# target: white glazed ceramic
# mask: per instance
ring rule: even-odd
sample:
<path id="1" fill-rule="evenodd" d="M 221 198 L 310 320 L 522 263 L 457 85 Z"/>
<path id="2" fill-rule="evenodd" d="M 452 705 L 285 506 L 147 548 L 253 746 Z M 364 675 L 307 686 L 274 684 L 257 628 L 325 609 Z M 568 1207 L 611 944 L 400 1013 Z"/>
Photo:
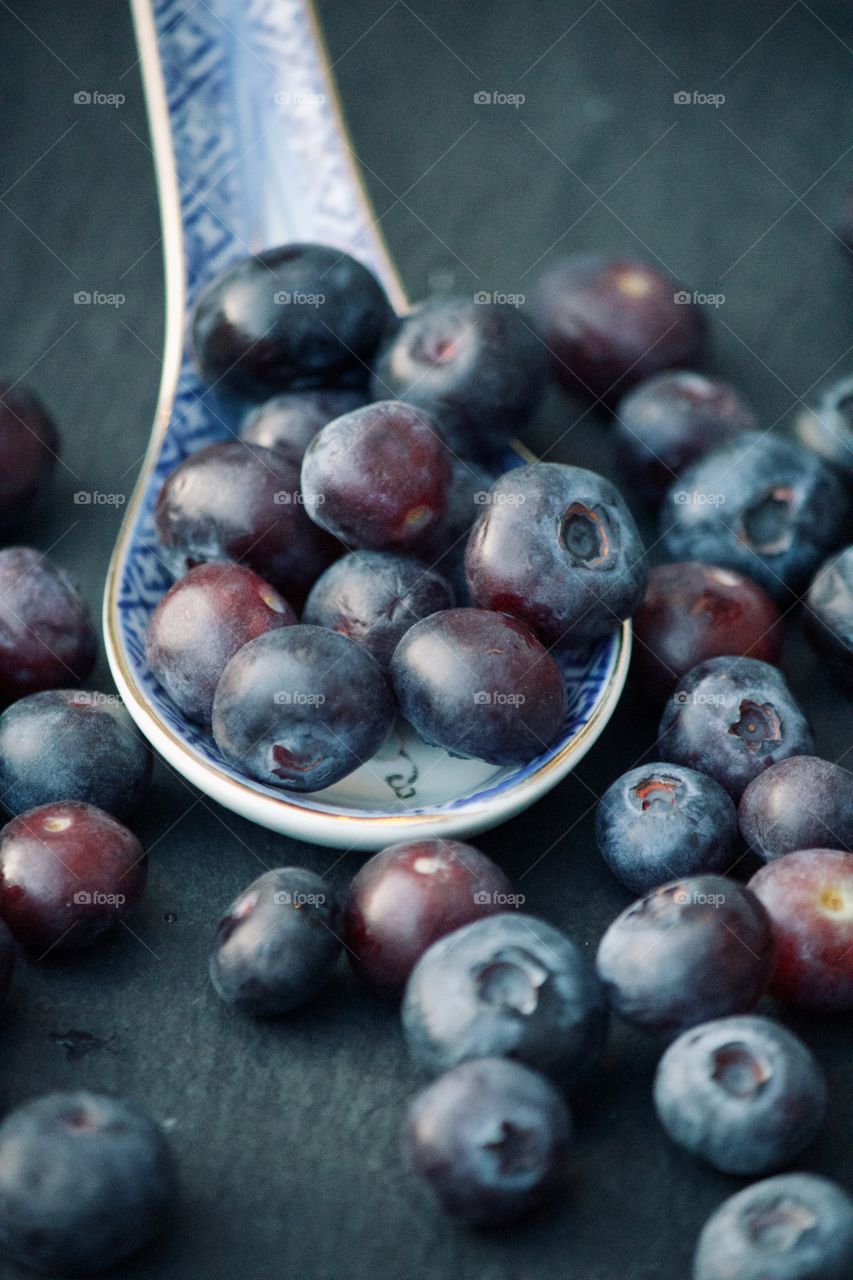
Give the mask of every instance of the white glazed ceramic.
<path id="1" fill-rule="evenodd" d="M 132 0 L 159 183 L 166 274 L 167 322 L 161 391 L 150 444 L 111 563 L 104 603 L 104 629 L 109 660 L 120 692 L 140 729 L 166 761 L 205 794 L 248 819 L 293 837 L 336 847 L 372 849 L 415 836 L 467 836 L 496 825 L 526 808 L 567 774 L 602 732 L 622 692 L 630 654 L 630 624 L 596 644 L 557 653 L 567 684 L 570 708 L 558 743 L 522 768 L 500 768 L 478 761 L 457 759 L 423 744 L 411 730 L 402 726 L 368 764 L 332 787 L 313 794 L 284 793 L 244 778 L 223 762 L 209 734 L 185 721 L 154 680 L 144 658 L 147 618 L 171 581 L 157 555 L 152 508 L 165 475 L 189 452 L 230 434 L 220 407 L 207 396 L 189 357 L 186 339 L 187 315 L 200 288 L 234 259 L 291 239 L 332 243 L 364 260 L 381 277 L 395 305 L 404 308 L 405 298 L 374 223 L 353 163 L 310 4 L 305 0 Z M 520 447 L 505 463 L 516 466 L 524 455 Z"/>

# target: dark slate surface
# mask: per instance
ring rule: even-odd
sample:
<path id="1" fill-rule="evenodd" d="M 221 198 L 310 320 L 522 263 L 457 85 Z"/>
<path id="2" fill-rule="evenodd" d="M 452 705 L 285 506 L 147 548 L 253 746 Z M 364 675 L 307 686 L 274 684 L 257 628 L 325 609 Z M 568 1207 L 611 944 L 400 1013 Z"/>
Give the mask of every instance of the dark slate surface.
<path id="1" fill-rule="evenodd" d="M 849 173 L 853 16 L 844 2 L 689 5 L 658 0 L 522 5 L 508 1 L 323 0 L 321 8 L 359 155 L 395 256 L 412 294 L 451 287 L 528 293 L 540 259 L 577 248 L 634 251 L 657 257 L 697 290 L 726 296 L 713 315 L 715 367 L 749 392 L 767 426 L 785 418 L 817 381 L 853 366 L 852 276 L 825 224 Z M 401 1107 L 416 1082 L 404 1058 L 394 1010 L 359 990 L 346 973 L 316 1006 L 279 1024 L 252 1025 L 219 1006 L 206 983 L 205 958 L 213 923 L 230 898 L 265 866 L 303 862 L 344 885 L 361 860 L 289 842 L 235 819 L 161 768 L 137 829 L 152 853 L 150 890 L 132 928 L 79 957 L 21 967 L 0 1041 L 2 1104 L 82 1083 L 137 1096 L 168 1124 L 182 1165 L 184 1194 L 179 1229 L 124 1273 L 139 1280 L 299 1276 L 318 1280 L 450 1276 L 457 1280 L 684 1280 L 700 1223 L 740 1182 L 704 1170 L 669 1145 L 656 1126 L 648 1094 L 656 1048 L 618 1027 L 603 1069 L 577 1104 L 578 1142 L 566 1201 L 522 1228 L 491 1238 L 446 1226 L 401 1171 L 396 1144 Z M 153 177 L 129 18 L 114 0 L 75 4 L 0 2 L 0 101 L 4 123 L 0 165 L 0 366 L 42 392 L 65 430 L 65 459 L 51 508 L 24 536 L 75 572 L 96 609 L 120 509 L 73 502 L 76 490 L 128 495 L 151 427 L 159 372 L 163 298 Z M 592 952 L 604 926 L 629 899 L 598 862 L 591 827 L 596 795 L 654 744 L 656 716 L 630 695 L 583 767 L 534 810 L 479 841 L 515 877 L 528 902 Z M 833 1099 L 828 1125 L 801 1167 L 849 1178 L 853 1103 L 849 1020 L 790 1016 L 827 1066 Z M 851 750 L 851 706 L 827 687 L 795 621 L 783 663 L 814 720 L 820 751 L 835 760 Z M 550 456 L 612 470 L 606 420 L 554 395 L 527 441 Z M 119 109 L 74 106 L 79 89 L 126 94 Z M 74 305 L 78 290 L 125 294 L 121 307 Z M 479 91 L 526 94 L 523 107 L 475 105 Z M 726 95 L 723 106 L 674 104 L 678 91 Z"/>

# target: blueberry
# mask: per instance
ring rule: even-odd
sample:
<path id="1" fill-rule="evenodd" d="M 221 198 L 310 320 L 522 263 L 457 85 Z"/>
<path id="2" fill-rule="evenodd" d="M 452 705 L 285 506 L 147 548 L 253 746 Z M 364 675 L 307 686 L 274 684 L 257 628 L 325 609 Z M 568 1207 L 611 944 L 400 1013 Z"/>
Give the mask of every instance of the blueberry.
<path id="1" fill-rule="evenodd" d="M 242 646 L 262 633 L 294 624 L 298 618 L 285 599 L 263 579 L 243 565 L 215 562 L 196 566 L 175 583 L 157 605 L 148 624 L 145 656 L 156 678 L 180 710 L 193 721 L 209 724 L 216 685 L 228 661 Z"/>
<path id="2" fill-rule="evenodd" d="M 515 900 L 511 883 L 498 866 L 473 846 L 453 840 L 435 838 L 391 845 L 368 860 L 353 879 L 348 894 L 345 923 L 348 956 L 355 971 L 370 984 L 389 992 L 401 992 L 415 963 L 436 940 L 476 919 L 506 910 Z"/>
<path id="3" fill-rule="evenodd" d="M 60 447 L 59 435 L 53 420 L 36 395 L 22 385 L 0 380 L 0 531 L 6 532 L 18 525 L 42 495 L 53 473 Z"/>
<path id="4" fill-rule="evenodd" d="M 461 1063 L 418 1093 L 409 1106 L 403 1137 L 404 1154 L 413 1170 L 424 1180 L 446 1213 L 472 1225 L 499 1225 L 537 1208 L 559 1185 L 572 1134 L 571 1116 L 558 1090 L 548 1079 L 520 1064 L 495 1057 Z"/>
<path id="5" fill-rule="evenodd" d="M 402 1012 L 404 1033 L 411 1057 L 420 1068 L 435 1075 L 471 1058 L 502 1057 L 514 1058 L 556 1077 L 568 1090 L 574 1089 L 600 1057 L 606 1039 L 607 1015 L 600 984 L 578 948 L 555 928 L 529 915 L 504 913 L 473 922 L 435 942 L 414 967 L 406 989 Z"/>
<path id="6" fill-rule="evenodd" d="M 63 802 L 44 805 L 15 816 L 0 832 L 0 915 L 19 943 L 37 951 L 68 950 L 87 946 L 126 917 L 142 896 L 147 876 L 147 856 L 138 839 L 110 815 L 93 806 L 78 802 Z"/>
<path id="7" fill-rule="evenodd" d="M 784 637 L 779 609 L 759 584 L 732 570 L 694 562 L 658 565 L 651 570 L 644 600 L 634 616 L 635 644 L 632 669 L 638 674 L 646 690 L 663 695 L 698 662 L 724 655 L 747 656 L 775 664 Z"/>
<path id="8" fill-rule="evenodd" d="M 853 376 L 848 375 L 827 388 L 821 396 L 813 409 L 804 409 L 794 423 L 794 431 L 800 442 L 848 476 L 853 476 Z"/>
<path id="9" fill-rule="evenodd" d="M 671 764 L 650 764 L 630 770 L 610 786 L 599 803 L 596 818 L 596 836 L 600 852 L 611 871 L 633 892 L 642 894 L 667 881 L 708 872 L 725 871 L 734 860 L 737 838 L 736 808 L 727 792 L 710 778 L 691 769 Z"/>
<path id="10" fill-rule="evenodd" d="M 177 1196 L 176 1174 L 171 1152 L 160 1128 L 138 1104 L 84 1091 L 49 1094 L 16 1108 L 0 1124 L 0 1245 L 16 1262 L 40 1272 L 67 1275 L 93 1274 L 114 1268 L 159 1234 Z"/>
<path id="11" fill-rule="evenodd" d="M 155 516 L 161 556 L 176 579 L 200 563 L 212 561 L 240 561 L 286 595 L 302 595 L 339 552 L 339 545 L 307 516 L 299 493 L 299 469 L 279 452 L 234 441 L 206 446 L 180 463 L 167 478 L 158 497 Z"/>
<path id="12" fill-rule="evenodd" d="M 853 546 L 849 546 L 822 566 L 816 575 L 807 593 L 804 621 L 807 634 L 826 662 L 829 673 L 843 686 L 853 692 Z"/>
<path id="13" fill-rule="evenodd" d="M 296 466 L 300 467 L 305 450 L 322 427 L 334 419 L 362 406 L 365 402 L 363 394 L 356 391 L 327 389 L 285 392 L 251 409 L 241 422 L 240 437 L 245 443 L 275 449 L 282 453 Z"/>
<path id="14" fill-rule="evenodd" d="M 644 381 L 621 400 L 615 412 L 615 436 L 619 457 L 631 486 L 651 500 L 659 500 L 673 482 L 691 462 L 758 424 L 755 415 L 732 385 L 698 373 L 679 371 L 662 373 Z"/>
<path id="15" fill-rule="evenodd" d="M 705 349 L 705 325 L 701 307 L 681 303 L 690 301 L 679 283 L 657 267 L 632 259 L 579 254 L 556 261 L 542 276 L 532 306 L 533 315 L 551 353 L 554 376 L 571 390 L 586 392 L 611 403 L 634 384 L 663 369 L 700 365 Z"/>
<path id="16" fill-rule="evenodd" d="M 770 990 L 777 998 L 809 1008 L 846 1011 L 853 1010 L 853 853 L 818 848 L 791 852 L 770 862 L 754 875 L 749 886 L 764 906 L 771 920 L 777 945 L 777 957 Z"/>
<path id="17" fill-rule="evenodd" d="M 397 398 L 418 406 L 434 418 L 453 451 L 468 457 L 498 452 L 529 421 L 539 404 L 547 382 L 547 360 L 544 346 L 522 314 L 514 307 L 477 302 L 466 297 L 445 297 L 426 300 L 404 317 L 378 354 L 372 386 L 376 399 Z"/>
<path id="18" fill-rule="evenodd" d="M 255 880 L 232 904 L 218 924 L 209 962 L 210 979 L 219 996 L 227 1003 L 256 1016 L 281 1015 L 310 1000 L 326 985 L 341 956 L 342 913 L 335 895 L 324 879 L 309 870 L 290 867 L 268 871 Z"/>
<path id="19" fill-rule="evenodd" d="M 18 700 L 0 716 L 0 792 L 3 806 L 13 815 L 55 801 L 84 801 L 122 819 L 137 807 L 149 782 L 152 766 L 151 753 L 117 696 L 70 690 L 49 690 Z"/>
<path id="20" fill-rule="evenodd" d="M 521 764 L 536 757 L 552 745 L 564 721 L 567 704 L 566 686 L 556 661 L 523 624 L 507 615 L 480 609 L 447 609 L 415 623 L 402 637 L 391 660 L 390 677 L 402 713 L 427 743 L 443 748 L 454 755 L 477 758 L 499 765 Z"/>
<path id="21" fill-rule="evenodd" d="M 379 749 L 393 725 L 393 699 L 379 664 L 362 646 L 337 633 L 320 627 L 297 625 L 265 633 L 241 648 L 227 665 L 215 692 L 212 719 L 214 739 L 227 760 L 264 784 L 311 792 L 330 785 L 365 763 Z"/>
<path id="22" fill-rule="evenodd" d="M 387 668 L 395 648 L 406 631 L 418 620 L 453 606 L 453 593 L 449 584 L 439 572 L 408 556 L 391 552 L 363 551 L 350 553 L 334 563 L 316 582 L 308 598 L 303 614 L 303 622 L 328 627 L 364 645 L 383 667 Z"/>
<path id="23" fill-rule="evenodd" d="M 495 483 L 483 503 L 483 509 L 471 533 L 466 552 L 466 576 L 473 601 L 480 607 L 514 614 L 543 639 L 582 641 L 599 637 L 614 630 L 642 602 L 647 580 L 645 553 L 634 521 L 618 490 L 604 477 L 580 468 L 551 463 L 535 463 L 510 470 Z"/>
<path id="24" fill-rule="evenodd" d="M 415 549 L 417 555 L 453 579 L 458 575 L 464 584 L 464 554 L 466 541 L 495 477 L 489 470 L 475 462 L 463 458 L 451 457 L 451 477 L 446 493 L 446 508 L 434 526 L 418 539 Z"/>
<path id="25" fill-rule="evenodd" d="M 700 1236 L 694 1262 L 693 1280 L 848 1280 L 853 1272 L 853 1203 L 845 1190 L 827 1179 L 806 1173 L 790 1173 L 763 1180 L 728 1198 L 706 1223 Z"/>
<path id="26" fill-rule="evenodd" d="M 681 880 L 657 888 L 623 912 L 606 930 L 598 950 L 597 969 L 612 1008 L 624 1019 L 648 1031 L 671 1037 L 690 1027 L 716 1017 L 749 1011 L 757 1004 L 770 979 L 775 955 L 773 935 L 767 913 L 753 892 L 722 876 L 704 875 Z"/>
<path id="27" fill-rule="evenodd" d="M 757 659 L 720 657 L 700 663 L 683 677 L 666 705 L 660 725 L 658 744 L 663 759 L 694 768 L 715 778 L 737 801 L 748 784 L 766 769 L 791 756 L 809 754 L 815 749 L 811 729 L 780 671 Z"/>
<path id="28" fill-rule="evenodd" d="M 772 1020 L 754 1015 L 718 1019 L 683 1033 L 664 1053 L 655 1076 L 654 1097 L 658 1118 L 673 1141 L 724 1173 L 753 1176 L 771 1172 L 790 1163 L 814 1140 L 824 1121 L 827 1107 L 827 1088 L 824 1073 L 811 1051 L 797 1036 Z"/>
<path id="29" fill-rule="evenodd" d="M 411 550 L 445 512 L 451 475 L 450 456 L 431 419 L 417 409 L 398 401 L 382 401 L 344 415 L 325 426 L 309 445 L 302 463 L 301 484 L 310 517 L 352 548 Z"/>
<path id="30" fill-rule="evenodd" d="M 236 262 L 206 288 L 195 307 L 192 323 L 193 346 L 202 376 L 211 384 L 221 384 L 258 400 L 284 390 L 333 386 L 347 377 L 364 381 L 369 362 L 392 315 L 382 287 L 368 269 L 347 254 L 331 246 L 293 243 Z"/>
<path id="31" fill-rule="evenodd" d="M 10 547 L 0 550 L 0 702 L 8 702 L 40 690 L 59 687 L 84 679 L 95 664 L 96 642 L 88 609 L 77 588 L 68 575 L 37 550 L 26 547 Z"/>
<path id="32" fill-rule="evenodd" d="M 748 846 L 767 862 L 790 852 L 818 847 L 853 850 L 853 774 L 840 766 L 813 756 L 794 756 L 771 767 L 750 783 L 740 800 L 738 816 L 741 831 Z"/>
<path id="33" fill-rule="evenodd" d="M 812 452 L 798 444 L 769 434 L 745 432 L 735 441 L 708 454 L 688 468 L 670 489 L 661 514 L 663 543 L 671 559 L 703 561 L 739 571 L 754 579 L 777 600 L 784 601 L 804 587 L 823 558 L 843 542 L 850 515 L 850 504 L 841 479 Z"/>

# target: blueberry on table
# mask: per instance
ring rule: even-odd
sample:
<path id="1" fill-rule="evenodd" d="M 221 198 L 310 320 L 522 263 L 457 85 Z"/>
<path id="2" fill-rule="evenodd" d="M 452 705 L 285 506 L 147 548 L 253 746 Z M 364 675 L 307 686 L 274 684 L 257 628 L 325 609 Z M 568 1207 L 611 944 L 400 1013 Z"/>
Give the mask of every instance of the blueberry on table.
<path id="1" fill-rule="evenodd" d="M 380 747 L 392 728 L 394 713 L 393 698 L 380 666 L 364 647 L 326 628 L 300 624 L 262 634 L 239 650 L 225 668 L 214 697 L 212 724 L 214 737 L 225 758 L 239 770 L 269 785 L 299 791 L 314 791 L 330 785 L 368 761 Z"/>
<path id="2" fill-rule="evenodd" d="M 753 876 L 749 886 L 762 903 L 770 918 L 777 944 L 777 958 L 770 992 L 782 1000 L 818 1010 L 853 1010 L 853 853 L 819 848 L 792 852 L 772 861 Z"/>
<path id="3" fill-rule="evenodd" d="M 87 1275 L 110 1270 L 131 1256 L 161 1232 L 177 1197 L 177 1180 L 172 1154 L 160 1127 L 137 1103 L 84 1091 L 50 1094 L 25 1104 L 8 1114 L 0 1127 L 0 1247 L 16 1262 L 37 1271 L 65 1275 Z"/>
<path id="4" fill-rule="evenodd" d="M 786 1173 L 754 1184 L 727 1199 L 707 1221 L 700 1236 L 693 1265 L 692 1280 L 848 1280 L 853 1273 L 853 1202 L 841 1185 L 809 1173 Z"/>
<path id="5" fill-rule="evenodd" d="M 521 312 L 512 306 L 480 302 L 464 297 L 442 297 L 423 302 L 402 318 L 377 355 L 371 389 L 377 399 L 396 398 L 415 405 L 430 414 L 453 451 L 467 457 L 498 453 L 531 418 L 544 394 L 548 378 L 547 353 L 541 340 Z"/>
<path id="6" fill-rule="evenodd" d="M 403 1029 L 413 1063 L 433 1076 L 471 1058 L 506 1057 L 519 1060 L 556 1078 L 568 1090 L 574 1090 L 593 1067 L 603 1051 L 607 1027 L 606 1003 L 598 978 L 576 945 L 551 925 L 523 913 L 500 913 L 469 924 L 434 943 L 415 965 L 406 988 L 402 1009 Z"/>
<path id="7" fill-rule="evenodd" d="M 381 285 L 365 266 L 337 248 L 316 244 L 292 243 L 237 261 L 209 285 L 198 300 L 192 319 L 192 344 L 202 376 L 209 384 L 225 386 L 255 399 L 264 399 L 284 390 L 333 386 L 347 379 L 365 382 L 369 362 L 393 313 Z"/>
<path id="8" fill-rule="evenodd" d="M 582 641 L 598 638 L 616 629 L 641 604 L 647 583 L 646 555 L 635 522 L 618 490 L 606 478 L 585 469 L 554 463 L 536 463 L 513 469 L 497 480 L 483 500 L 481 513 L 471 533 L 466 552 L 466 576 L 472 599 L 480 607 L 514 614 L 543 639 Z"/>
<path id="9" fill-rule="evenodd" d="M 662 370 L 701 364 L 705 348 L 705 324 L 701 306 L 696 306 L 677 281 L 659 268 L 638 260 L 579 254 L 558 260 L 543 273 L 530 310 L 551 354 L 554 377 L 572 391 L 585 392 L 612 404 L 630 386 Z"/>
<path id="10" fill-rule="evenodd" d="M 70 577 L 39 551 L 28 547 L 9 547 L 0 550 L 0 702 L 7 702 L 44 689 L 60 687 L 83 680 L 93 667 L 96 655 L 96 642 L 88 607 Z"/>
<path id="11" fill-rule="evenodd" d="M 306 449 L 320 429 L 334 419 L 362 406 L 365 402 L 365 396 L 357 391 L 328 389 L 282 393 L 251 409 L 242 421 L 239 434 L 244 443 L 275 449 L 282 453 L 296 466 L 300 466 Z"/>
<path id="12" fill-rule="evenodd" d="M 313 586 L 303 612 L 304 623 L 328 627 L 362 644 L 386 669 L 400 639 L 414 623 L 438 611 L 449 609 L 454 603 L 453 590 L 441 573 L 422 562 L 400 553 L 373 551 L 361 551 L 347 554 L 332 564 Z"/>
<path id="13" fill-rule="evenodd" d="M 597 969 L 613 1011 L 645 1030 L 671 1038 L 688 1028 L 717 1017 L 751 1011 L 763 994 L 771 976 L 776 951 L 769 916 L 755 894 L 724 876 L 704 875 L 687 878 L 659 887 L 625 910 L 606 930 L 598 950 Z"/>
<path id="14" fill-rule="evenodd" d="M 52 475 L 60 447 L 59 433 L 51 417 L 36 395 L 20 384 L 12 384 L 0 378 L 0 531 L 7 532 L 17 526 L 41 497 Z"/>
<path id="15" fill-rule="evenodd" d="M 850 501 L 842 481 L 824 461 L 798 443 L 765 433 L 743 432 L 738 439 L 707 454 L 688 468 L 670 488 L 660 513 L 663 543 L 671 560 L 698 560 L 738 571 L 754 579 L 777 601 L 789 602 L 791 592 L 801 592 L 822 560 L 845 540 L 850 517 Z"/>
<path id="16" fill-rule="evenodd" d="M 847 376 L 827 388 L 813 409 L 804 409 L 794 423 L 794 431 L 799 441 L 849 477 L 853 475 L 853 377 Z"/>
<path id="17" fill-rule="evenodd" d="M 853 693 L 853 546 L 849 546 L 822 566 L 816 575 L 806 595 L 804 617 L 805 630 L 817 650 L 826 661 L 829 673 L 843 686 Z"/>
<path id="18" fill-rule="evenodd" d="M 288 603 L 276 590 L 246 566 L 219 561 L 197 565 L 175 583 L 157 605 L 147 626 L 146 659 L 156 678 L 178 708 L 194 722 L 210 723 L 215 688 L 227 663 L 242 646 L 259 635 L 294 624 L 298 618 Z"/>
<path id="19" fill-rule="evenodd" d="M 110 815 L 93 806 L 79 802 L 59 802 L 41 806 L 13 817 L 0 832 L 0 915 L 18 942 L 36 952 L 85 948 L 126 916 L 142 897 L 147 874 L 147 855 L 138 839 Z"/>
<path id="20" fill-rule="evenodd" d="M 614 432 L 619 458 L 630 486 L 650 500 L 660 500 L 672 483 L 690 463 L 745 431 L 757 427 L 756 416 L 733 386 L 718 379 L 687 371 L 668 371 L 647 379 L 621 399 L 614 413 Z"/>
<path id="21" fill-rule="evenodd" d="M 596 808 L 596 836 L 599 849 L 610 870 L 633 892 L 642 894 L 668 881 L 698 874 L 725 871 L 734 861 L 738 834 L 736 810 L 729 794 L 714 780 L 691 769 L 671 764 L 650 764 L 630 770 L 609 787 Z"/>
<path id="22" fill-rule="evenodd" d="M 476 848 L 459 841 L 433 838 L 392 845 L 370 858 L 352 880 L 345 908 L 345 938 L 350 962 L 359 976 L 372 985 L 391 993 L 401 992 L 417 960 L 437 939 L 481 917 L 506 911 L 516 901 L 511 883 L 502 870 Z"/>
<path id="23" fill-rule="evenodd" d="M 3 806 L 13 815 L 53 802 L 83 801 L 122 819 L 137 807 L 150 780 L 152 765 L 151 752 L 117 695 L 75 690 L 46 690 L 18 700 L 0 715 L 0 796 Z"/>
<path id="24" fill-rule="evenodd" d="M 209 960 L 209 973 L 215 990 L 225 1002 L 257 1017 L 283 1014 L 310 1000 L 327 984 L 342 952 L 342 917 L 337 897 L 323 878 L 310 871 L 292 866 L 266 872 L 241 893 L 219 922 Z"/>
<path id="25" fill-rule="evenodd" d="M 790 1163 L 815 1139 L 824 1121 L 827 1107 L 827 1087 L 824 1072 L 808 1047 L 789 1030 L 767 1018 L 754 1016 L 720 1018 L 685 1032 L 666 1049 L 657 1069 L 654 1086 L 655 1107 L 661 1123 L 674 1142 L 724 1173 L 753 1176 L 772 1172 Z"/>
<path id="26" fill-rule="evenodd" d="M 438 522 L 446 508 L 448 487 L 451 479 L 451 457 L 432 420 L 419 409 L 399 401 L 382 401 L 357 409 L 329 423 L 315 437 L 304 454 L 301 473 L 301 485 L 310 518 L 351 547 L 379 550 L 405 550 L 414 548 L 418 542 Z"/>
<path id="27" fill-rule="evenodd" d="M 765 590 L 746 576 L 727 568 L 690 561 L 656 566 L 650 572 L 645 596 L 633 619 L 635 643 L 633 665 L 647 690 L 664 695 L 678 680 L 699 663 L 718 656 L 748 656 L 774 664 L 778 658 L 783 636 L 780 611 Z"/>
<path id="28" fill-rule="evenodd" d="M 426 742 L 458 756 L 477 758 L 499 766 L 525 763 L 548 749 L 559 734 L 567 709 L 566 683 L 554 658 L 522 623 L 501 613 L 480 609 L 457 608 L 436 613 L 407 629 L 391 659 L 390 676 L 401 712 Z"/>
<path id="29" fill-rule="evenodd" d="M 840 766 L 814 756 L 794 756 L 775 765 L 761 774 L 748 786 L 740 800 L 738 818 L 741 832 L 748 846 L 766 862 L 795 851 L 818 848 L 853 850 L 853 774 Z"/>
<path id="30" fill-rule="evenodd" d="M 299 490 L 299 469 L 279 452 L 234 440 L 203 448 L 180 463 L 167 478 L 157 500 L 155 519 L 162 559 L 176 579 L 198 564 L 213 561 L 240 561 L 285 594 L 304 595 L 318 575 L 336 558 L 340 546 L 307 517 Z"/>
<path id="31" fill-rule="evenodd" d="M 773 666 L 752 658 L 717 657 L 698 664 L 681 679 L 666 704 L 660 725 L 658 744 L 662 758 L 708 773 L 738 800 L 749 783 L 761 773 L 787 757 L 814 753 L 814 741 L 811 728 L 781 673 Z"/>
<path id="32" fill-rule="evenodd" d="M 444 1212 L 466 1223 L 479 1226 L 500 1225 L 521 1216 L 540 1205 L 559 1187 L 572 1135 L 571 1116 L 557 1088 L 542 1075 L 517 1062 L 489 1057 L 459 1064 L 418 1093 L 409 1105 L 403 1133 L 404 1155 L 413 1171 L 426 1183 Z"/>

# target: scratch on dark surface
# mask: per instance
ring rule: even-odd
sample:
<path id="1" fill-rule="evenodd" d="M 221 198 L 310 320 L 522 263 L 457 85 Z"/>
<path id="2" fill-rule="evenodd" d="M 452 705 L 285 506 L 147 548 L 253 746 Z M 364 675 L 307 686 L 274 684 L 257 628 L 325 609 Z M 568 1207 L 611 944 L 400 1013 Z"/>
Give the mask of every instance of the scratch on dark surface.
<path id="1" fill-rule="evenodd" d="M 117 1053 L 117 1039 L 114 1035 L 104 1039 L 85 1031 L 72 1029 L 64 1033 L 49 1032 L 49 1039 L 63 1049 L 67 1058 L 75 1061 L 99 1051 Z"/>

